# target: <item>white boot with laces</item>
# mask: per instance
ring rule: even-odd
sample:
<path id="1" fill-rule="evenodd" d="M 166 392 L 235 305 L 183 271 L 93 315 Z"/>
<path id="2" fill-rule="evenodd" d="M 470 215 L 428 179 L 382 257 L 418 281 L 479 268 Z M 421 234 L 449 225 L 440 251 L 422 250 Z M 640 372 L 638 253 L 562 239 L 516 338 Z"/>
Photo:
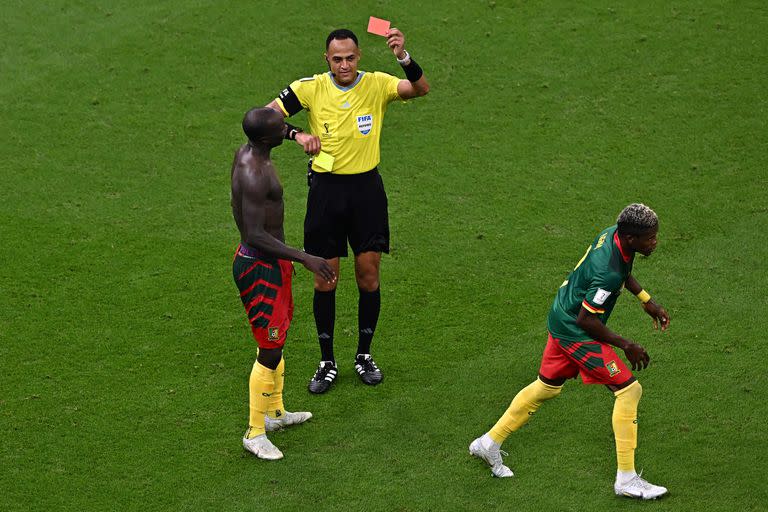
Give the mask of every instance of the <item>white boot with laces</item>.
<path id="1" fill-rule="evenodd" d="M 512 477 L 514 475 L 511 469 L 504 465 L 502 458 L 502 454 L 506 456 L 508 454 L 500 449 L 500 446 L 492 440 L 487 433 L 482 436 L 474 440 L 469 447 L 469 453 L 473 456 L 480 458 L 490 465 L 493 476 L 501 478 Z"/>
<path id="2" fill-rule="evenodd" d="M 299 424 L 305 422 L 313 417 L 311 412 L 294 412 L 282 411 L 280 417 L 272 418 L 267 415 L 265 418 L 265 428 L 267 432 L 280 430 L 286 427 Z"/>
<path id="3" fill-rule="evenodd" d="M 667 493 L 668 489 L 662 486 L 658 486 L 650 483 L 641 477 L 642 470 L 640 474 L 636 474 L 632 477 L 622 482 L 618 477 L 614 485 L 615 494 L 619 496 L 624 496 L 638 499 L 649 500 L 659 498 Z"/>
<path id="4" fill-rule="evenodd" d="M 283 458 L 283 453 L 269 440 L 265 434 L 263 434 L 250 439 L 243 437 L 243 445 L 245 449 L 261 459 L 270 460 L 277 460 Z"/>

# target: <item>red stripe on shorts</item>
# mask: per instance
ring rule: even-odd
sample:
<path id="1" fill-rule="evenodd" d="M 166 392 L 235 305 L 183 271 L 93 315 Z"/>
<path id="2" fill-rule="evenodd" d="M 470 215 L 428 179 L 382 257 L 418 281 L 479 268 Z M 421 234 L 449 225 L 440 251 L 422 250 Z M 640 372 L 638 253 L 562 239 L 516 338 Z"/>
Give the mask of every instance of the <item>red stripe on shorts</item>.
<path id="1" fill-rule="evenodd" d="M 251 292 L 254 288 L 260 284 L 264 284 L 267 287 L 279 291 L 279 287 L 278 287 L 271 283 L 261 278 L 260 278 L 251 285 L 246 289 L 240 293 L 240 297 L 244 296 Z"/>
<path id="2" fill-rule="evenodd" d="M 249 273 L 256 267 L 258 266 L 262 266 L 266 268 L 271 270 L 273 267 L 273 265 L 264 262 L 259 260 L 260 261 L 257 261 L 242 273 L 238 276 L 238 279 L 241 279 Z"/>
<path id="3" fill-rule="evenodd" d="M 255 298 L 248 303 L 245 307 L 246 309 L 246 313 L 249 314 L 251 309 L 258 304 L 265 304 L 275 306 L 275 299 L 268 298 L 260 295 Z"/>

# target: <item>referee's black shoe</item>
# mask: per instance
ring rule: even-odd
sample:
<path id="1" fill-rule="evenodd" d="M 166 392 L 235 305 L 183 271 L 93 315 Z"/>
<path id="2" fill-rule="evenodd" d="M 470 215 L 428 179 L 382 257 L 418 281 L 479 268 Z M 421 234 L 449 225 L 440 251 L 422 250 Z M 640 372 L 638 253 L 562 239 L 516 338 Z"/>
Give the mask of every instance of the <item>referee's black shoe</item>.
<path id="1" fill-rule="evenodd" d="M 335 363 L 332 361 L 321 361 L 313 377 L 308 384 L 308 389 L 311 393 L 318 394 L 325 393 L 331 386 L 335 380 L 338 372 Z"/>
<path id="2" fill-rule="evenodd" d="M 357 354 L 355 361 L 355 368 L 362 382 L 368 385 L 378 385 L 384 377 L 370 354 Z"/>

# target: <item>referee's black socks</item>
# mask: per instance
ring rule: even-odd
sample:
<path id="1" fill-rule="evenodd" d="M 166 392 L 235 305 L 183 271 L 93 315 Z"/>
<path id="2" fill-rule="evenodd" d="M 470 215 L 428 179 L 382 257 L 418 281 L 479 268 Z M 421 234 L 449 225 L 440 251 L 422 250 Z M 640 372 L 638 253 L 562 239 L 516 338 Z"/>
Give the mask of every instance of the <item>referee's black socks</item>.
<path id="1" fill-rule="evenodd" d="M 335 362 L 333 347 L 334 328 L 335 320 L 335 290 L 322 292 L 315 289 L 313 303 L 313 310 L 321 353 L 321 360 Z"/>
<path id="2" fill-rule="evenodd" d="M 374 292 L 370 292 L 359 289 L 358 319 L 359 331 L 359 337 L 357 354 L 370 354 L 370 348 L 378 320 L 381 302 L 380 295 L 380 288 L 377 288 Z"/>

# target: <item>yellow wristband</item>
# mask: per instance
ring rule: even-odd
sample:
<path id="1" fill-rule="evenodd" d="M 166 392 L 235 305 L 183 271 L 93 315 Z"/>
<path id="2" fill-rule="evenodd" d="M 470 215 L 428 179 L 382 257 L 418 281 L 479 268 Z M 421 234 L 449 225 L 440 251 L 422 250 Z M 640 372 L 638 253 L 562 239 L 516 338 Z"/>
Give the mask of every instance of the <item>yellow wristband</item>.
<path id="1" fill-rule="evenodd" d="M 651 300 L 651 296 L 645 290 L 641 290 L 636 296 L 643 304 L 647 303 Z"/>

